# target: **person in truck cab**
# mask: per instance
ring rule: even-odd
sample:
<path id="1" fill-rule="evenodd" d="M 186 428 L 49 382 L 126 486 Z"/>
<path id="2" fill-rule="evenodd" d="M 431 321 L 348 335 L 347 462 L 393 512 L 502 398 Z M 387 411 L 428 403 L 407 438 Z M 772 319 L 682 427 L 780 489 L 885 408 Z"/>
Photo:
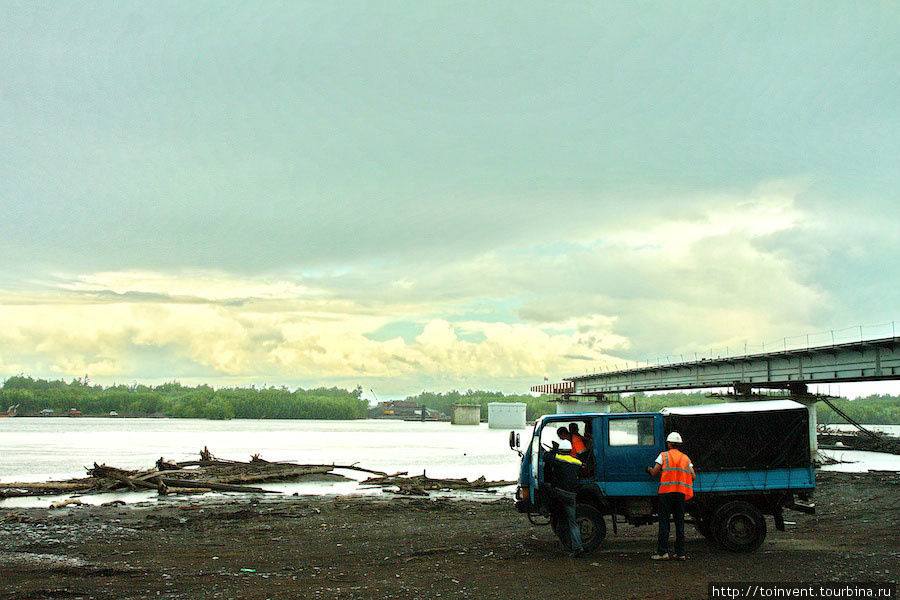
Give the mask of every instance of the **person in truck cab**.
<path id="1" fill-rule="evenodd" d="M 585 444 L 583 439 L 579 434 L 572 435 L 569 429 L 560 426 L 557 430 L 557 436 L 564 441 L 570 441 L 571 447 L 570 456 L 577 458 L 579 453 L 583 452 L 585 449 Z"/>
<path id="2" fill-rule="evenodd" d="M 679 560 L 686 560 L 684 544 L 684 520 L 685 502 L 693 497 L 693 482 L 695 475 L 692 463 L 687 455 L 680 451 L 679 447 L 683 442 L 681 435 L 677 432 L 672 432 L 666 437 L 667 451 L 659 454 L 653 466 L 647 467 L 647 472 L 653 477 L 660 476 L 660 485 L 658 493 L 659 532 L 658 536 L 657 553 L 651 556 L 652 560 L 669 560 L 668 546 L 670 514 L 674 521 L 676 533 L 674 551 L 674 559 Z"/>
<path id="3" fill-rule="evenodd" d="M 584 449 L 574 454 L 575 457 L 582 461 L 583 465 L 580 475 L 583 478 L 588 478 L 594 473 L 595 461 L 593 455 L 593 441 L 589 433 L 589 422 L 584 422 L 585 431 L 584 435 L 579 434 L 578 427 L 578 423 L 570 423 L 568 428 L 572 441 L 573 451 L 577 446 L 576 437 L 580 442 Z"/>
<path id="4" fill-rule="evenodd" d="M 570 435 L 572 439 L 578 438 L 586 448 L 587 444 L 585 438 L 579 433 L 578 424 L 573 422 L 574 423 L 570 423 L 568 427 Z"/>

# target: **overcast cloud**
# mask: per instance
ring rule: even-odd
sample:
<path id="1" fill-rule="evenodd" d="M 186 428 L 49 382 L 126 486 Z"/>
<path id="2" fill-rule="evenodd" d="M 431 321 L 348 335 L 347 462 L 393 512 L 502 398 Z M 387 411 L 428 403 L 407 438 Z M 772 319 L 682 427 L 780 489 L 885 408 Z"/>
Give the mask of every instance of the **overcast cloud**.
<path id="1" fill-rule="evenodd" d="M 493 388 L 520 392 L 541 381 L 671 355 L 734 352 L 765 342 L 863 324 L 871 336 L 889 334 L 899 306 L 900 158 L 900 11 L 896 3 L 486 3 L 84 3 L 2 2 L 0 14 L 0 375 L 83 376 L 107 383 L 132 380 L 372 387 L 387 395 L 438 389 Z"/>

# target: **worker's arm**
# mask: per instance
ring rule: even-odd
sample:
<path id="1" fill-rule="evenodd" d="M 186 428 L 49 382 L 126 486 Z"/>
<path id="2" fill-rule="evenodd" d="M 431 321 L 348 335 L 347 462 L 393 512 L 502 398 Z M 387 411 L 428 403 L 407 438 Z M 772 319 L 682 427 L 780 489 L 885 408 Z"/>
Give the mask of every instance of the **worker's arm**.
<path id="1" fill-rule="evenodd" d="M 693 480 L 697 477 L 696 476 L 692 463 L 690 466 L 689 464 L 690 474 Z"/>
<path id="2" fill-rule="evenodd" d="M 647 467 L 647 473 L 652 477 L 657 477 L 660 473 L 662 469 L 662 465 L 660 463 L 656 463 L 651 467 Z"/>

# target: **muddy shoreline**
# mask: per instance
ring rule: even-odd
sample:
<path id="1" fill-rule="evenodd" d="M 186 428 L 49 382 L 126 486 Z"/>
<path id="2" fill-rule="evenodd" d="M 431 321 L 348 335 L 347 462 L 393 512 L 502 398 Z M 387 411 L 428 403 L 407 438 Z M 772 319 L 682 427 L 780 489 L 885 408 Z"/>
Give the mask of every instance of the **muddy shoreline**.
<path id="1" fill-rule="evenodd" d="M 635 598 L 706 598 L 709 581 L 897 581 L 900 566 L 900 475 L 881 473 L 858 474 L 818 472 L 817 514 L 786 513 L 787 531 L 778 532 L 769 518 L 769 534 L 759 551 L 743 555 L 727 553 L 714 546 L 688 526 L 687 563 L 654 563 L 649 560 L 656 528 L 620 525 L 597 552 L 585 558 L 569 559 L 547 527 L 535 527 L 513 509 L 511 498 L 480 501 L 380 496 L 310 496 L 271 498 L 233 496 L 213 501 L 190 501 L 129 506 L 77 506 L 51 510 L 44 508 L 0 508 L 0 599 L 62 598 L 511 598 L 564 596 Z"/>

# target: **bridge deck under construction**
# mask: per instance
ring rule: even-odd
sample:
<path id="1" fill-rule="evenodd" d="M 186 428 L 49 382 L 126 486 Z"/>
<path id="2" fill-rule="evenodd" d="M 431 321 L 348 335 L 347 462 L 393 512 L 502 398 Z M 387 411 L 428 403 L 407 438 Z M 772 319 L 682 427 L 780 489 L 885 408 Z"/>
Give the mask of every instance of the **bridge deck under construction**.
<path id="1" fill-rule="evenodd" d="M 532 386 L 532 391 L 552 394 L 595 395 L 608 393 L 725 387 L 768 388 L 788 388 L 794 385 L 874 381 L 900 379 L 900 337 L 892 337 L 847 343 L 734 357 L 709 359 L 600 373 L 565 378 L 563 382 Z"/>

